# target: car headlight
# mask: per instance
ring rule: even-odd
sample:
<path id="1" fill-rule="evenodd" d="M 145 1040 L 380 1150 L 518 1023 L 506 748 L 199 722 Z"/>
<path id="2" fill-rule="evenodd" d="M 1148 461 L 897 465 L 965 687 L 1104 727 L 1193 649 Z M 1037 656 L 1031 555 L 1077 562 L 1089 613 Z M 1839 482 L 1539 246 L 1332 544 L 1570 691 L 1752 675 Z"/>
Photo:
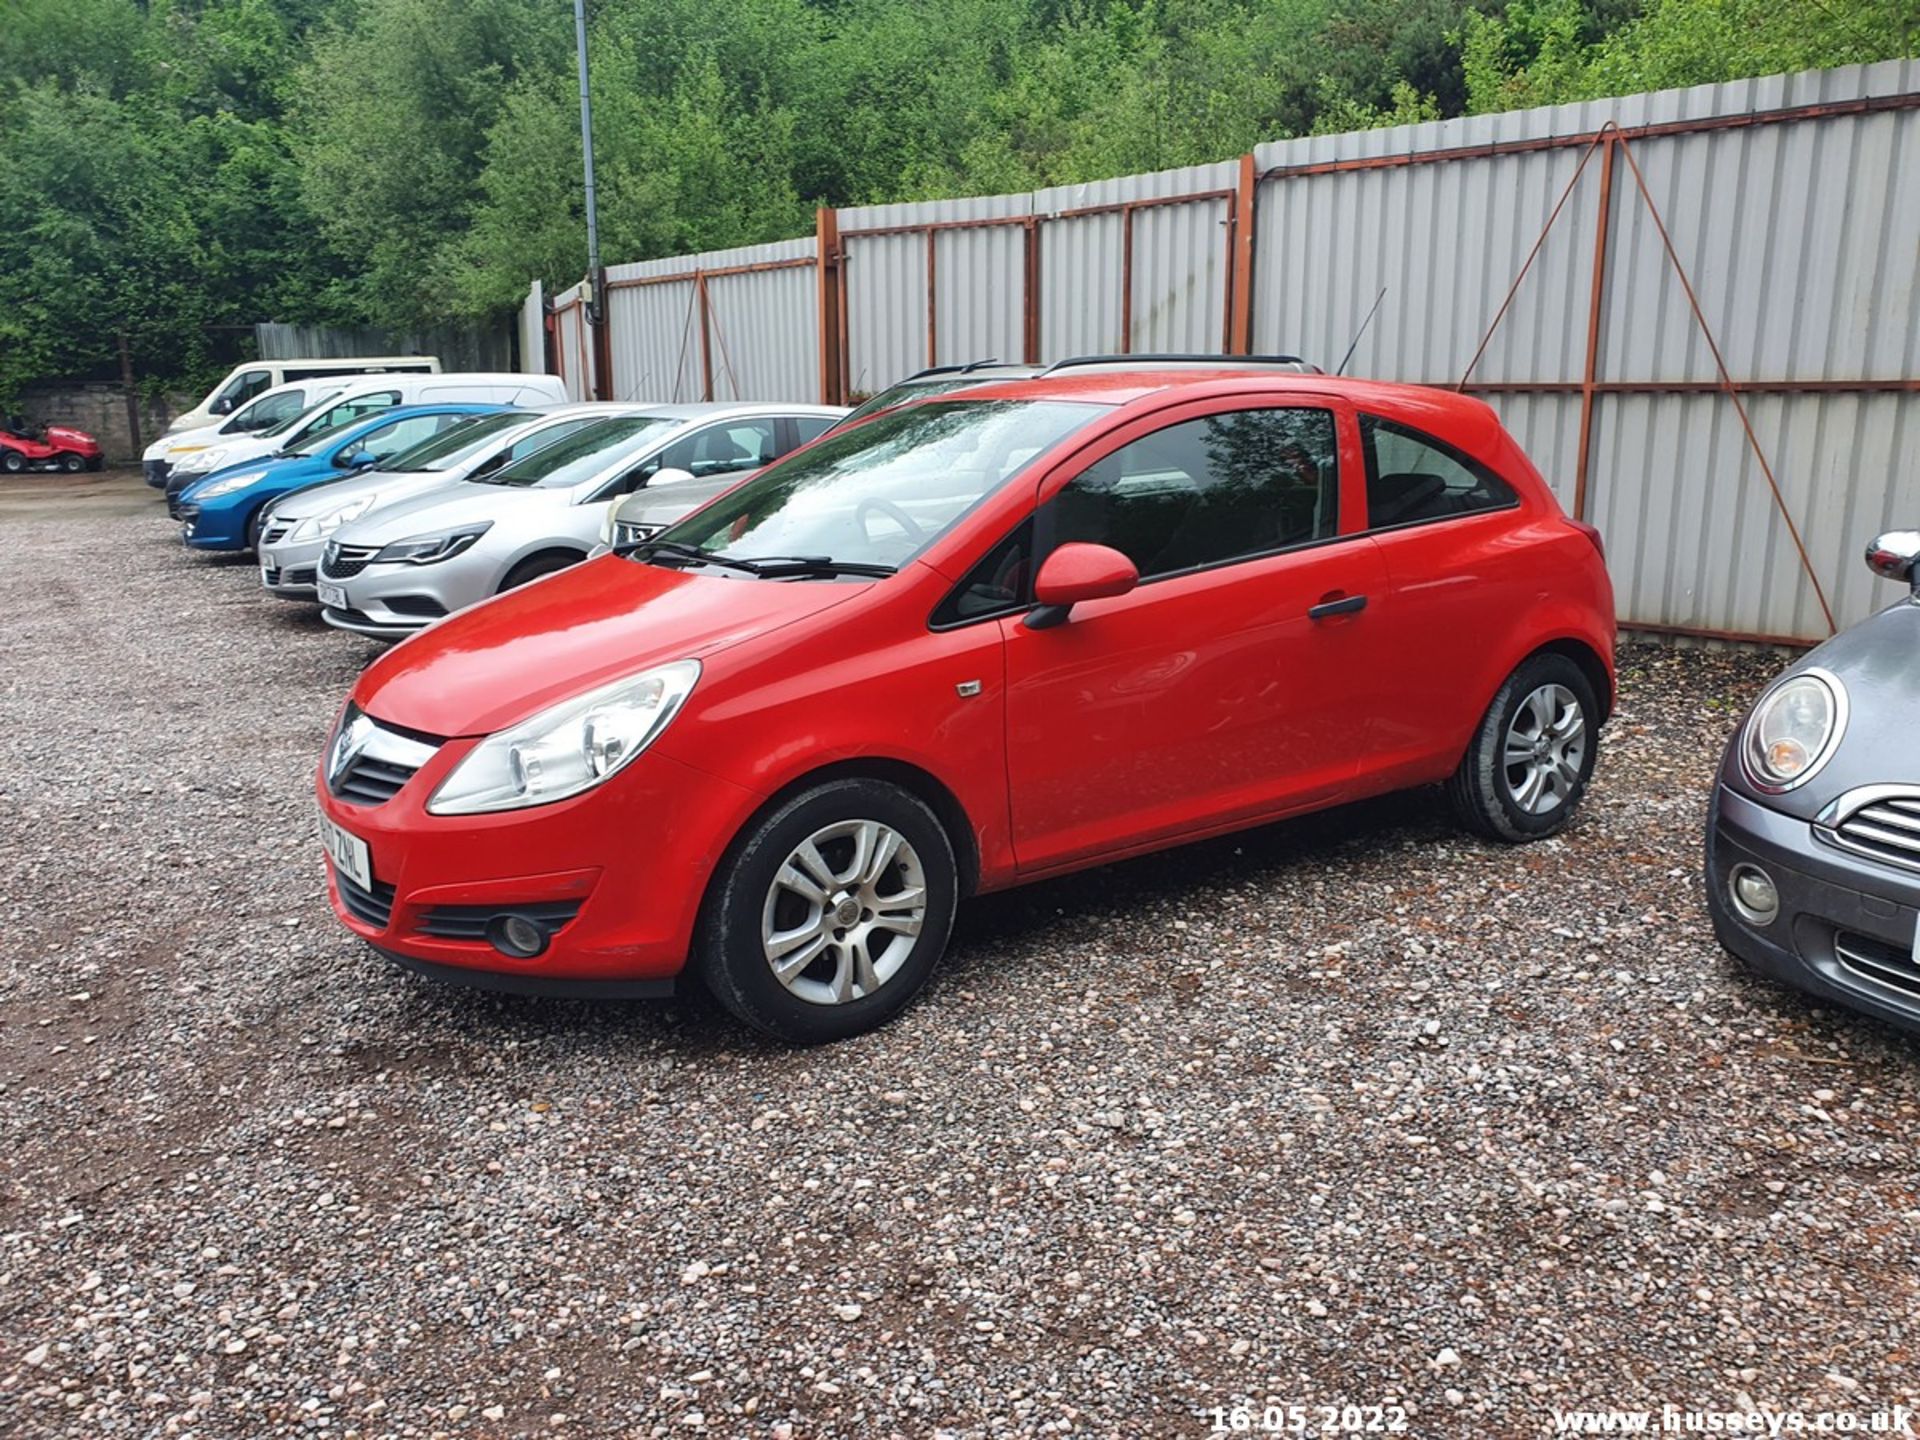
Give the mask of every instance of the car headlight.
<path id="1" fill-rule="evenodd" d="M 601 544 L 609 548 L 629 545 L 652 537 L 663 529 L 663 525 L 639 522 L 618 520 L 611 510 L 603 523 L 601 531 Z"/>
<path id="2" fill-rule="evenodd" d="M 262 468 L 217 478 L 206 483 L 203 488 L 198 488 L 193 498 L 197 501 L 203 501 L 231 494 L 248 487 L 266 476 L 268 472 Z"/>
<path id="3" fill-rule="evenodd" d="M 698 660 L 687 659 L 650 669 L 553 706 L 511 728 L 486 738 L 455 767 L 428 801 L 428 812 L 441 815 L 473 814 L 529 807 L 569 798 L 599 784 L 627 764 L 662 732 L 686 699 L 702 671 Z"/>
<path id="4" fill-rule="evenodd" d="M 1811 778 L 1833 754 L 1844 731 L 1847 717 L 1847 693 L 1839 678 L 1823 670 L 1803 671 L 1774 686 L 1757 704 L 1746 725 L 1742 751 L 1748 779 L 1762 790 L 1777 794 L 1796 787 Z"/>
<path id="5" fill-rule="evenodd" d="M 430 564 L 446 560 L 468 549 L 492 527 L 490 521 L 455 530 L 408 538 L 387 545 L 374 555 L 371 563 L 395 563 Z"/>
<path id="6" fill-rule="evenodd" d="M 226 447 L 215 446 L 210 448 L 175 452 L 174 468 L 184 473 L 213 470 L 219 467 L 227 452 Z"/>
<path id="7" fill-rule="evenodd" d="M 378 496 L 368 495 L 336 510 L 310 516 L 298 522 L 290 533 L 289 539 L 300 540 L 319 538 L 364 515 L 376 502 Z"/>

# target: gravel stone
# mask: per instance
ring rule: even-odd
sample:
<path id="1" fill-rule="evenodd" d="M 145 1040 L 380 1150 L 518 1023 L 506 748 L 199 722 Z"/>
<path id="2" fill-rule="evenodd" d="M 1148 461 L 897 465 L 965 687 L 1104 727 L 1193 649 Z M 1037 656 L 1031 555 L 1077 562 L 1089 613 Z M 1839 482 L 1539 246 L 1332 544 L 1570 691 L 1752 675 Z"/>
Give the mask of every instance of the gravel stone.
<path id="1" fill-rule="evenodd" d="M 144 497 L 119 509 L 2 513 L 0 710 L 0 1115 L 0 1430 L 12 1437 L 616 1437 L 1173 1436 L 1210 1434 L 1213 1405 L 1403 1403 L 1418 1435 L 1544 1435 L 1550 1406 L 1764 1403 L 1810 1410 L 1920 1404 L 1915 1278 L 1920 1272 L 1920 1065 L 1910 1041 L 1751 978 L 1713 944 L 1697 879 L 1704 803 L 1720 747 L 1779 656 L 1631 646 L 1586 810 L 1560 839 L 1507 849 L 1461 836 L 1434 793 L 1397 797 L 983 899 L 962 910 L 952 957 L 924 1000 L 882 1033 L 807 1052 L 761 1044 L 702 1001 L 589 1005 L 462 993 L 399 974 L 348 936 L 325 907 L 310 780 L 331 717 L 374 648 L 262 593 L 250 565 L 187 555 Z"/>

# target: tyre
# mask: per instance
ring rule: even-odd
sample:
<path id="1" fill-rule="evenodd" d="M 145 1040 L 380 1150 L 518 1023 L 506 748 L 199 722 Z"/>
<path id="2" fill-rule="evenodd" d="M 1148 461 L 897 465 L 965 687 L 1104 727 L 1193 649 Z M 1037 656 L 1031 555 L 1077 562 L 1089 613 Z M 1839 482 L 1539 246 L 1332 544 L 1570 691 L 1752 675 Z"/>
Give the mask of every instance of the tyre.
<path id="1" fill-rule="evenodd" d="M 583 557 L 569 553 L 552 552 L 526 558 L 511 569 L 500 585 L 498 593 L 503 593 L 542 577 L 570 567 L 580 561 Z"/>
<path id="2" fill-rule="evenodd" d="M 62 455 L 59 462 L 61 469 L 65 472 L 71 474 L 81 473 L 86 467 L 86 458 L 78 454 L 69 452 Z"/>
<path id="3" fill-rule="evenodd" d="M 1591 685 L 1574 661 L 1557 654 L 1539 654 L 1527 660 L 1505 681 L 1485 714 L 1446 789 L 1451 807 L 1463 827 L 1488 838 L 1520 844 L 1556 834 L 1569 822 L 1584 793 L 1594 765 L 1600 711 Z"/>
<path id="4" fill-rule="evenodd" d="M 19 452 L 9 450 L 0 452 L 0 471 L 10 474 L 16 474 L 24 472 L 27 467 L 26 460 Z"/>
<path id="5" fill-rule="evenodd" d="M 921 991 L 947 946 L 958 896 L 958 869 L 951 841 L 937 816 L 919 798 L 893 784 L 851 777 L 812 787 L 757 817 L 724 857 L 712 882 L 695 939 L 694 962 L 706 985 L 731 1014 L 753 1028 L 790 1044 L 809 1045 L 843 1039 L 875 1028 L 896 1016 Z"/>
<path id="6" fill-rule="evenodd" d="M 265 504 L 255 509 L 248 519 L 245 532 L 247 549 L 257 552 L 264 526 Z"/>

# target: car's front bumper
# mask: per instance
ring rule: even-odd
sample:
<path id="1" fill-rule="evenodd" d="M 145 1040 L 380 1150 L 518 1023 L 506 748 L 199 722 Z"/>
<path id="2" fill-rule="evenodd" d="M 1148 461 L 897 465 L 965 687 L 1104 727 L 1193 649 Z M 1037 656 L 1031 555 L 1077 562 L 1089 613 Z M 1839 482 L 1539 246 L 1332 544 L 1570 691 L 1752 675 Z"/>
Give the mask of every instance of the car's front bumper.
<path id="1" fill-rule="evenodd" d="M 1716 788 L 1707 834 L 1706 885 L 1715 932 L 1722 945 L 1764 975 L 1843 1006 L 1859 1010 L 1920 1034 L 1920 962 L 1915 959 L 1916 927 L 1920 925 L 1920 874 L 1849 854 L 1820 840 L 1809 823 L 1770 809 L 1719 784 Z M 1779 896 L 1779 913 L 1767 926 L 1755 926 L 1735 912 L 1728 898 L 1731 871 L 1743 862 L 1758 867 L 1772 880 Z"/>
<path id="2" fill-rule="evenodd" d="M 183 542 L 191 548 L 206 550 L 234 551 L 247 549 L 246 516 L 236 513 L 234 508 L 221 503 L 201 504 L 183 500 L 177 507 L 177 515 L 181 522 Z"/>
<path id="3" fill-rule="evenodd" d="M 164 490 L 166 486 L 171 467 L 169 461 L 150 459 L 143 461 L 143 476 L 147 485 Z"/>
<path id="4" fill-rule="evenodd" d="M 270 593 L 287 600 L 312 602 L 317 599 L 316 585 L 317 569 L 326 543 L 324 538 L 304 541 L 269 540 L 264 537 L 257 549 L 263 587 Z M 271 519 L 265 527 L 265 533 L 270 536 L 275 530 Z"/>
<path id="5" fill-rule="evenodd" d="M 389 799 L 376 805 L 346 803 L 316 778 L 316 797 L 323 816 L 367 844 L 374 890 L 365 892 L 324 861 L 330 901 L 341 922 L 391 959 L 472 984 L 527 992 L 607 996 L 658 993 L 684 968 L 698 910 L 714 862 L 762 798 L 650 750 L 602 786 L 566 801 L 515 811 L 466 816 L 427 814 L 426 801 L 477 741 L 449 740 Z M 516 911 L 540 915 L 549 930 L 548 948 L 539 956 L 517 960 L 496 949 L 480 933 L 489 917 Z"/>

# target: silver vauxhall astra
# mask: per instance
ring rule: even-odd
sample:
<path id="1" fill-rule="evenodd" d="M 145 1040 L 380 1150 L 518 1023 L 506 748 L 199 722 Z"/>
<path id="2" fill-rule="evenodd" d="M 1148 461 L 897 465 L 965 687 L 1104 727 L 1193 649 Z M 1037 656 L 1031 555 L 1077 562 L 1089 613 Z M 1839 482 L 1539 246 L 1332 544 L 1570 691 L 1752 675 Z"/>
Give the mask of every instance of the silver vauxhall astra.
<path id="1" fill-rule="evenodd" d="M 401 638 L 458 609 L 584 560 L 599 542 L 608 507 L 639 488 L 728 475 L 745 476 L 823 432 L 846 412 L 836 407 L 758 403 L 603 406 L 603 417 L 488 475 L 380 507 L 337 530 L 326 546 L 315 582 L 324 620 L 334 627 L 383 638 Z"/>
<path id="2" fill-rule="evenodd" d="M 284 600 L 315 602 L 317 568 L 326 544 L 336 530 L 378 508 L 499 469 L 574 431 L 594 417 L 608 414 L 608 406 L 578 403 L 534 412 L 510 411 L 475 416 L 451 426 L 418 445 L 393 455 L 377 469 L 291 493 L 272 503 L 263 519 L 258 553 L 263 587 Z"/>

